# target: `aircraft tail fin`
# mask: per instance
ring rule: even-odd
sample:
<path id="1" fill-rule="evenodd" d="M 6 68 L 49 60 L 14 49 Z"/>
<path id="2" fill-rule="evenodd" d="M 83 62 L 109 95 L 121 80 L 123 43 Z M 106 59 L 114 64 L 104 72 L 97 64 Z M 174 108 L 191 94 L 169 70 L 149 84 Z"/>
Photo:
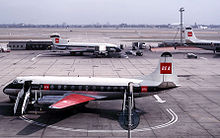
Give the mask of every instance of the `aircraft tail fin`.
<path id="1" fill-rule="evenodd" d="M 55 33 L 50 36 L 50 37 L 52 41 L 53 45 L 58 45 L 61 44 L 59 45 L 66 44 L 68 43 L 68 40 L 62 39 L 58 33 Z"/>
<path id="2" fill-rule="evenodd" d="M 177 75 L 175 73 L 173 61 L 172 54 L 168 52 L 165 52 L 161 54 L 160 60 L 158 65 L 154 72 L 147 76 L 145 76 L 144 80 L 151 80 L 155 82 L 158 82 L 159 87 L 162 88 L 170 88 L 180 86 L 178 80 Z"/>
<path id="3" fill-rule="evenodd" d="M 191 27 L 186 27 L 185 30 L 185 37 L 186 43 L 192 43 L 196 41 L 197 39 Z"/>

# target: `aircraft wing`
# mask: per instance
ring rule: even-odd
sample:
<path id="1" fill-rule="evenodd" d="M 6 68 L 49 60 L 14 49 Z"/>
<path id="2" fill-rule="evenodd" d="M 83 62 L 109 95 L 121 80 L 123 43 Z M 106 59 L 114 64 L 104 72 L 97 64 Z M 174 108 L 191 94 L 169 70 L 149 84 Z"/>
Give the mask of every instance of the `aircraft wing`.
<path id="1" fill-rule="evenodd" d="M 65 108 L 79 104 L 87 102 L 92 100 L 96 100 L 94 99 L 96 98 L 88 96 L 79 94 L 70 94 L 68 95 L 67 95 L 60 99 L 56 102 L 50 106 L 50 108 L 55 109 L 61 109 Z"/>
<path id="2" fill-rule="evenodd" d="M 88 48 L 77 48 L 79 49 L 74 48 L 67 51 L 72 52 L 94 52 L 94 49 Z"/>

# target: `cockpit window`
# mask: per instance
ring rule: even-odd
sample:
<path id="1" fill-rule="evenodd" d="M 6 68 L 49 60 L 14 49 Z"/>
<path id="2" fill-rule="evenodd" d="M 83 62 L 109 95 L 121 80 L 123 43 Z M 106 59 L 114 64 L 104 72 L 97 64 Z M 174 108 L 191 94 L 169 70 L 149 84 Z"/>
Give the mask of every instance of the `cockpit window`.
<path id="1" fill-rule="evenodd" d="M 18 83 L 18 80 L 15 80 L 11 83 L 16 84 Z"/>

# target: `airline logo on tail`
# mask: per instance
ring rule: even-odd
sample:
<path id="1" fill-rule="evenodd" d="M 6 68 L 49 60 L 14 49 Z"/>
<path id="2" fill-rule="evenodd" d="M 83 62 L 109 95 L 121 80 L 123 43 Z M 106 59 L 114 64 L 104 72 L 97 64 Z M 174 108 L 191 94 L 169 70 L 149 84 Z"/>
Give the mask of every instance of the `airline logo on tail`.
<path id="1" fill-rule="evenodd" d="M 59 43 L 59 38 L 55 38 L 55 43 Z"/>
<path id="2" fill-rule="evenodd" d="M 172 63 L 160 63 L 160 74 L 172 74 Z"/>
<path id="3" fill-rule="evenodd" d="M 192 32 L 188 32 L 188 37 L 192 37 Z"/>

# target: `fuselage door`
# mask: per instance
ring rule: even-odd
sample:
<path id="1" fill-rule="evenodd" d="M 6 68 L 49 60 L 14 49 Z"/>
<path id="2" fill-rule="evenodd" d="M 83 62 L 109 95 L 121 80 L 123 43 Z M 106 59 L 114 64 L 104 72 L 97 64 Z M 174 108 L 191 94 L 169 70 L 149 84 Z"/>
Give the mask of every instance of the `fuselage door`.
<path id="1" fill-rule="evenodd" d="M 99 45 L 99 52 L 102 53 L 106 52 L 106 45 Z"/>

